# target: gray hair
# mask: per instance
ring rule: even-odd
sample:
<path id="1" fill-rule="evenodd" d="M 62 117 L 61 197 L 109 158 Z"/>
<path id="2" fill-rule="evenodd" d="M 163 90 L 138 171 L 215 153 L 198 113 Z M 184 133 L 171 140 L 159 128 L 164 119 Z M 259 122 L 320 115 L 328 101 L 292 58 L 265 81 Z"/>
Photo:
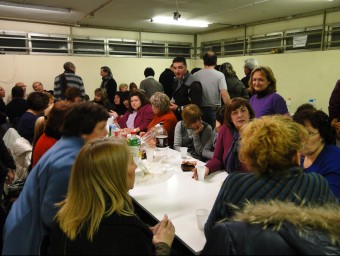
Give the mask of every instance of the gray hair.
<path id="1" fill-rule="evenodd" d="M 246 67 L 250 69 L 251 70 L 255 69 L 258 65 L 258 61 L 256 59 L 250 58 L 251 59 L 246 59 L 245 62 L 244 67 Z"/>
<path id="2" fill-rule="evenodd" d="M 168 111 L 170 108 L 170 101 L 169 97 L 165 94 L 160 92 L 157 92 L 153 94 L 150 99 L 151 104 L 156 107 L 159 108 L 160 113 L 164 113 Z"/>

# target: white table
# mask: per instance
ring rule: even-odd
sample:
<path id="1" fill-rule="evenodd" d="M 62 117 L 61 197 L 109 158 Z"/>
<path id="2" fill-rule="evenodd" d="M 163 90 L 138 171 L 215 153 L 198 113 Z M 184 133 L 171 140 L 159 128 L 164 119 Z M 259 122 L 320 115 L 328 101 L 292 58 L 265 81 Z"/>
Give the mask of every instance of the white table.
<path id="1" fill-rule="evenodd" d="M 203 181 L 199 181 L 192 179 L 192 172 L 183 172 L 180 167 L 181 163 L 180 152 L 169 149 L 168 154 L 168 158 L 169 165 L 174 169 L 174 175 L 165 181 L 157 184 L 145 186 L 136 184 L 134 189 L 130 190 L 130 195 L 149 213 L 154 217 L 159 220 L 163 219 L 164 214 L 167 214 L 175 226 L 176 232 L 176 236 L 192 251 L 196 254 L 202 250 L 206 240 L 203 231 L 198 229 L 196 219 L 196 209 L 200 208 L 204 208 L 210 211 L 223 182 L 227 176 L 227 172 L 216 172 L 210 175 Z M 205 165 L 199 161 L 198 165 Z"/>

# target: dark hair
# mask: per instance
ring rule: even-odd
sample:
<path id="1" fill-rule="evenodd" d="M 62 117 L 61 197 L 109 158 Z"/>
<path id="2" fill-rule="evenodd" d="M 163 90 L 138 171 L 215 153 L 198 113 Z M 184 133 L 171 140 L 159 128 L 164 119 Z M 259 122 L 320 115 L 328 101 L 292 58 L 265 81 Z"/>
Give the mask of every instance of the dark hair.
<path id="1" fill-rule="evenodd" d="M 129 84 L 129 89 L 130 91 L 134 91 L 136 88 L 138 91 L 138 85 L 137 87 L 136 83 L 132 82 Z"/>
<path id="2" fill-rule="evenodd" d="M 128 91 L 123 91 L 125 92 L 121 92 L 120 96 L 121 98 L 121 102 L 126 101 L 124 100 L 129 100 L 130 94 L 130 92 Z"/>
<path id="3" fill-rule="evenodd" d="M 131 112 L 133 112 L 133 110 L 131 106 L 131 99 L 133 96 L 137 96 L 140 99 L 141 103 L 141 107 L 147 104 L 150 104 L 150 102 L 147 98 L 145 94 L 140 91 L 133 91 L 135 92 L 130 92 L 129 97 L 129 106 L 128 110 Z"/>
<path id="4" fill-rule="evenodd" d="M 68 87 L 65 91 L 65 99 L 70 101 L 74 101 L 76 97 L 81 97 L 81 92 L 79 88 L 75 87 Z"/>
<path id="5" fill-rule="evenodd" d="M 69 102 L 65 101 L 60 101 L 55 103 L 50 111 L 47 116 L 45 131 L 46 134 L 51 137 L 55 137 L 58 134 L 60 134 L 60 129 L 64 121 L 65 117 L 65 116 L 71 105 Z"/>
<path id="6" fill-rule="evenodd" d="M 252 94 L 256 94 L 256 92 L 252 85 L 254 73 L 259 71 L 263 73 L 267 80 L 270 82 L 268 86 L 263 92 L 266 95 L 271 93 L 276 92 L 276 78 L 275 78 L 272 70 L 271 69 L 271 68 L 264 66 L 258 66 L 252 70 L 249 81 L 249 85 L 250 91 Z"/>
<path id="7" fill-rule="evenodd" d="M 41 112 L 46 109 L 49 103 L 49 97 L 47 94 L 40 92 L 33 92 L 28 95 L 27 102 L 28 109 L 32 109 L 34 111 Z"/>
<path id="8" fill-rule="evenodd" d="M 193 68 L 190 73 L 193 74 L 202 69 L 200 68 Z"/>
<path id="9" fill-rule="evenodd" d="M 172 62 L 172 64 L 175 63 L 183 63 L 186 67 L 187 65 L 185 57 L 175 57 Z"/>
<path id="10" fill-rule="evenodd" d="M 219 71 L 223 73 L 225 76 L 226 77 L 237 77 L 236 73 L 233 68 L 233 66 L 228 62 L 226 62 L 221 65 L 220 66 Z"/>
<path id="11" fill-rule="evenodd" d="M 251 119 L 255 118 L 255 113 L 253 109 L 249 103 L 248 100 L 245 99 L 240 97 L 237 97 L 232 99 L 229 105 L 225 108 L 225 123 L 230 127 L 234 127 L 234 125 L 231 118 L 231 113 L 241 107 L 244 106 L 247 108 Z"/>
<path id="12" fill-rule="evenodd" d="M 144 76 L 146 77 L 150 76 L 154 76 L 155 74 L 154 70 L 150 67 L 147 67 L 144 71 Z"/>
<path id="13" fill-rule="evenodd" d="M 104 66 L 100 68 L 105 72 L 108 73 L 109 76 L 112 76 L 112 72 L 110 68 L 106 66 Z"/>
<path id="14" fill-rule="evenodd" d="M 14 86 L 11 91 L 12 97 L 13 98 L 24 98 L 24 91 L 21 87 L 17 86 Z"/>
<path id="15" fill-rule="evenodd" d="M 75 67 L 75 65 L 71 62 L 67 62 L 65 63 L 64 63 L 63 67 L 65 71 L 73 71 L 70 69 Z"/>
<path id="16" fill-rule="evenodd" d="M 207 52 L 203 55 L 203 59 L 204 65 L 209 66 L 213 66 L 217 64 L 217 57 L 213 51 L 209 51 Z"/>
<path id="17" fill-rule="evenodd" d="M 106 121 L 109 117 L 109 115 L 107 111 L 102 105 L 98 104 L 94 104 L 90 102 L 83 102 L 78 104 L 71 104 L 70 108 L 65 115 L 65 120 L 60 130 L 62 135 L 67 136 L 76 136 L 80 137 L 83 134 L 88 134 L 92 133 L 97 123 L 102 121 Z"/>
<path id="18" fill-rule="evenodd" d="M 227 106 L 228 105 L 223 105 L 217 109 L 216 112 L 216 121 L 218 121 L 221 125 L 224 124 L 225 119 L 224 116 Z"/>
<path id="19" fill-rule="evenodd" d="M 312 110 L 316 110 L 316 109 L 312 104 L 308 103 L 303 103 L 305 104 L 300 105 L 295 112 L 295 114 L 299 112 L 305 110 L 309 110 L 307 109 Z"/>
<path id="20" fill-rule="evenodd" d="M 322 111 L 321 110 L 317 110 L 307 109 L 296 113 L 293 117 L 294 121 L 305 126 L 307 121 L 309 121 L 312 127 L 318 130 L 320 135 L 324 140 L 325 144 L 331 144 L 335 143 L 336 133 L 334 129 L 331 125 L 331 120 L 330 120 L 328 115 Z"/>

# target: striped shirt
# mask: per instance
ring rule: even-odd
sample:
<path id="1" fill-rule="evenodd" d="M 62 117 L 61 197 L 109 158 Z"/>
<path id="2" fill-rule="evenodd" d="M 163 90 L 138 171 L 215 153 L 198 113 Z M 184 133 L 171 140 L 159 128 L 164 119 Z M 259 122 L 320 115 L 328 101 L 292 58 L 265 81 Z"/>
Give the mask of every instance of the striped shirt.
<path id="1" fill-rule="evenodd" d="M 81 97 L 84 98 L 85 96 L 85 90 L 83 82 L 81 77 L 71 72 L 64 71 L 66 72 L 62 73 L 65 74 L 67 83 L 67 86 L 71 87 L 75 87 L 80 89 L 81 93 Z M 61 75 L 56 76 L 54 83 L 54 97 L 58 100 L 64 100 L 65 98 L 62 92 L 62 84 Z"/>
<path id="2" fill-rule="evenodd" d="M 331 191 L 327 182 L 321 175 L 314 173 L 305 173 L 298 167 L 289 169 L 289 175 L 285 177 L 262 177 L 252 173 L 233 173 L 228 176 L 224 182 L 215 202 L 206 224 L 205 225 L 205 235 L 207 236 L 214 224 L 222 219 L 231 217 L 235 211 L 229 204 L 237 206 L 241 208 L 247 200 L 250 202 L 276 200 L 292 202 L 300 206 L 302 202 L 313 205 L 320 205 L 337 202 L 337 200 Z"/>

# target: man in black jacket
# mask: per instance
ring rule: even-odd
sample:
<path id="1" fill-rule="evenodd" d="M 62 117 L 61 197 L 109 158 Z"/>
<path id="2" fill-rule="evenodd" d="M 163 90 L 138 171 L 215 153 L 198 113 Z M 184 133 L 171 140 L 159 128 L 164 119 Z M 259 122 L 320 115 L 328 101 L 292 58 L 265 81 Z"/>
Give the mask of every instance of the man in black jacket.
<path id="1" fill-rule="evenodd" d="M 188 72 L 187 67 L 186 59 L 183 57 L 177 57 L 173 59 L 173 70 L 175 74 L 175 80 L 173 88 L 173 96 L 170 103 L 170 109 L 173 110 L 178 120 L 182 120 L 181 114 L 184 107 L 189 104 L 195 104 L 201 107 L 202 95 L 202 86 L 200 82 L 196 80 L 190 72 Z"/>
<path id="2" fill-rule="evenodd" d="M 109 100 L 112 106 L 113 106 L 114 102 L 114 96 L 117 91 L 117 84 L 115 80 L 113 78 L 112 73 L 110 68 L 106 66 L 102 66 L 104 67 L 101 67 L 100 74 L 102 77 L 102 82 L 100 88 L 106 89 L 105 90 L 106 92 Z"/>

